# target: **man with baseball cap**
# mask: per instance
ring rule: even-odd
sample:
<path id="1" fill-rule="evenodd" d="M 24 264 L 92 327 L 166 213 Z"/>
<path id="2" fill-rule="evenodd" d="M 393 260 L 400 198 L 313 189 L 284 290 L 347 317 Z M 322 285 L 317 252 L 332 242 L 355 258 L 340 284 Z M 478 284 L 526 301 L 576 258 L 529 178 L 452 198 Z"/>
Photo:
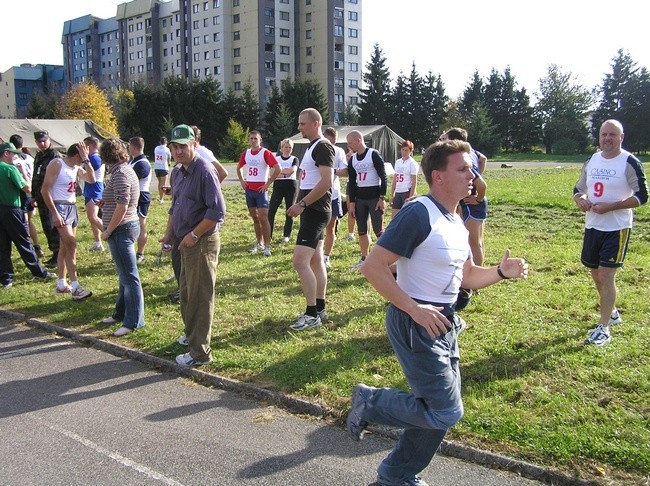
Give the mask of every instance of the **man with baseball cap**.
<path id="1" fill-rule="evenodd" d="M 24 263 L 31 272 L 35 279 L 44 280 L 55 277 L 40 266 L 28 233 L 26 221 L 21 202 L 21 190 L 30 196 L 31 187 L 19 170 L 13 163 L 14 155 L 22 153 L 20 149 L 16 148 L 12 143 L 1 143 L 0 148 L 0 199 L 0 283 L 5 289 L 12 286 L 14 274 L 14 270 L 11 258 L 11 243 L 15 245 Z"/>
<path id="2" fill-rule="evenodd" d="M 58 151 L 51 147 L 51 141 L 47 131 L 38 131 L 34 133 L 34 138 L 39 151 L 36 155 L 34 162 L 34 171 L 32 180 L 33 198 L 32 206 L 38 207 L 39 218 L 50 249 L 53 253 L 51 259 L 45 262 L 45 265 L 52 268 L 57 266 L 58 255 L 60 243 L 59 234 L 57 230 L 52 224 L 51 218 L 49 210 L 44 201 L 41 190 L 45 177 L 46 170 L 51 160 L 62 157 Z"/>
<path id="3" fill-rule="evenodd" d="M 224 222 L 226 207 L 217 172 L 212 164 L 198 155 L 196 151 L 194 130 L 187 125 L 178 125 L 171 132 L 169 147 L 177 164 L 172 173 L 172 201 L 166 230 L 161 242 L 165 251 L 171 251 L 173 245 L 180 251 L 181 262 L 179 281 L 181 315 L 184 323 L 184 334 L 178 339 L 178 343 L 189 348 L 189 352 L 176 356 L 176 362 L 183 366 L 197 366 L 210 363 L 212 359 L 210 346 L 217 264 L 220 248 L 219 228 Z"/>

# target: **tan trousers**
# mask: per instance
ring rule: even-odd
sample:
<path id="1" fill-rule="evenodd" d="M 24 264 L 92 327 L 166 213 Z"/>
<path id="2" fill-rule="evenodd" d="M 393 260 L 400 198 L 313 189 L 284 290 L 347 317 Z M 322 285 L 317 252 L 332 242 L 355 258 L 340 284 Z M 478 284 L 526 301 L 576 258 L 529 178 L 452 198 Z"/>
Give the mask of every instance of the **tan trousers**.
<path id="1" fill-rule="evenodd" d="M 181 268 L 179 281 L 181 314 L 185 327 L 185 334 L 189 342 L 190 356 L 199 361 L 207 361 L 211 359 L 211 350 L 210 346 L 212 321 L 213 317 L 216 275 L 220 245 L 220 236 L 218 231 L 208 236 L 202 236 L 192 248 L 181 248 Z"/>

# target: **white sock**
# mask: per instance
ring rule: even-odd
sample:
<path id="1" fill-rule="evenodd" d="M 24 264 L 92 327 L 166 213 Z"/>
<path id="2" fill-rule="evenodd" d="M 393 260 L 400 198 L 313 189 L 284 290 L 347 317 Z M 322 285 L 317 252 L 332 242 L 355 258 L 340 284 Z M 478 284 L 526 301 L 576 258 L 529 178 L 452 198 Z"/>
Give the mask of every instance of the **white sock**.
<path id="1" fill-rule="evenodd" d="M 67 285 L 66 279 L 58 279 L 57 284 L 57 288 L 60 289 L 64 289 Z"/>
<path id="2" fill-rule="evenodd" d="M 79 283 L 76 279 L 75 281 L 72 281 L 71 284 L 72 290 L 77 290 L 75 289 L 79 288 Z"/>

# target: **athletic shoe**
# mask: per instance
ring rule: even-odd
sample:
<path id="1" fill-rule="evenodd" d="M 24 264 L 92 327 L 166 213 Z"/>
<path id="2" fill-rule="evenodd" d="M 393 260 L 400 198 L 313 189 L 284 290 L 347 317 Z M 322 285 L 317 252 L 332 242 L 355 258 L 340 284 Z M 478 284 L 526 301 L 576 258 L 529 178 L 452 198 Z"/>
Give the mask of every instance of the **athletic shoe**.
<path id="1" fill-rule="evenodd" d="M 318 316 L 320 319 L 322 324 L 323 323 L 328 321 L 328 314 L 326 310 L 327 309 L 324 309 L 320 311 L 317 311 Z"/>
<path id="2" fill-rule="evenodd" d="M 52 272 L 46 271 L 44 276 L 33 276 L 32 280 L 37 281 L 46 281 L 54 279 L 58 276 Z"/>
<path id="3" fill-rule="evenodd" d="M 76 288 L 71 291 L 71 296 L 73 300 L 82 300 L 91 296 L 92 296 L 92 292 L 79 287 Z"/>
<path id="4" fill-rule="evenodd" d="M 7 289 L 11 288 L 13 284 L 12 282 L 7 282 L 9 283 L 2 284 L 3 288 L 3 289 Z"/>
<path id="5" fill-rule="evenodd" d="M 173 294 L 171 295 L 170 299 L 171 303 L 176 304 L 180 304 L 180 290 L 178 290 Z"/>
<path id="6" fill-rule="evenodd" d="M 620 315 L 620 312 L 615 308 L 612 312 L 608 324 L 609 326 L 613 325 L 617 325 L 622 323 L 622 319 Z"/>
<path id="7" fill-rule="evenodd" d="M 190 353 L 187 353 L 176 356 L 176 361 L 179 365 L 188 367 L 199 366 L 208 364 L 213 360 L 209 357 L 207 361 L 199 361 L 193 358 Z"/>
<path id="8" fill-rule="evenodd" d="M 60 296 L 73 293 L 72 292 L 72 287 L 68 285 L 64 286 L 66 287 L 60 288 L 57 286 L 55 290 L 55 295 Z"/>
<path id="9" fill-rule="evenodd" d="M 138 253 L 136 253 L 136 261 L 137 263 L 141 263 L 145 261 L 145 258 L 144 254 Z"/>
<path id="10" fill-rule="evenodd" d="M 352 271 L 353 270 L 359 270 L 359 269 L 364 262 L 366 260 L 362 259 L 361 259 L 356 263 L 351 266 Z"/>
<path id="11" fill-rule="evenodd" d="M 354 234 L 350 233 L 348 233 L 348 234 L 344 239 L 344 241 L 350 242 L 355 241 L 355 237 Z"/>
<path id="12" fill-rule="evenodd" d="M 322 322 L 319 316 L 315 317 L 309 316 L 305 314 L 301 314 L 298 319 L 295 323 L 290 325 L 290 328 L 297 331 L 301 331 L 320 326 Z"/>
<path id="13" fill-rule="evenodd" d="M 286 236 L 282 238 L 282 243 L 289 243 L 290 240 L 289 237 Z"/>
<path id="14" fill-rule="evenodd" d="M 467 326 L 466 321 L 461 317 L 457 315 L 457 321 L 455 325 L 457 335 L 459 335 L 466 330 Z"/>
<path id="15" fill-rule="evenodd" d="M 41 245 L 34 245 L 34 250 L 37 257 L 37 258 L 41 259 L 44 255 L 40 246 Z"/>
<path id="16" fill-rule="evenodd" d="M 100 324 L 109 325 L 115 324 L 121 321 L 118 320 L 111 316 L 100 321 L 102 323 Z"/>
<path id="17" fill-rule="evenodd" d="M 101 252 L 105 251 L 105 249 L 102 243 L 98 241 L 97 241 L 93 243 L 89 249 L 89 251 L 94 252 Z"/>
<path id="18" fill-rule="evenodd" d="M 587 339 L 586 338 L 586 343 L 601 347 L 606 345 L 610 343 L 612 339 L 609 330 L 605 331 L 605 329 L 599 324 L 596 328 L 591 331 L 590 332 Z"/>
<path id="19" fill-rule="evenodd" d="M 186 335 L 182 334 L 177 340 L 177 343 L 182 346 L 189 346 L 189 342 L 186 336 Z"/>
<path id="20" fill-rule="evenodd" d="M 399 483 L 400 486 L 429 486 L 421 477 L 417 476 L 412 478 L 404 480 Z M 385 482 L 383 484 L 380 479 L 368 485 L 369 486 L 382 486 Z"/>
<path id="21" fill-rule="evenodd" d="M 351 409 L 347 418 L 347 430 L 353 440 L 358 441 L 362 439 L 365 430 L 369 423 L 363 419 L 363 413 L 366 408 L 366 402 L 371 396 L 373 390 L 374 389 L 363 384 L 359 384 L 354 388 L 351 400 Z"/>
<path id="22" fill-rule="evenodd" d="M 48 260 L 44 262 L 44 266 L 48 268 L 56 268 L 57 266 L 57 257 L 54 256 Z"/>
<path id="23" fill-rule="evenodd" d="M 264 256 L 268 256 L 267 257 L 271 256 L 271 252 L 270 247 L 266 246 L 263 251 Z"/>
<path id="24" fill-rule="evenodd" d="M 264 246 L 258 243 L 249 250 L 249 252 L 253 254 L 258 252 L 264 250 Z"/>

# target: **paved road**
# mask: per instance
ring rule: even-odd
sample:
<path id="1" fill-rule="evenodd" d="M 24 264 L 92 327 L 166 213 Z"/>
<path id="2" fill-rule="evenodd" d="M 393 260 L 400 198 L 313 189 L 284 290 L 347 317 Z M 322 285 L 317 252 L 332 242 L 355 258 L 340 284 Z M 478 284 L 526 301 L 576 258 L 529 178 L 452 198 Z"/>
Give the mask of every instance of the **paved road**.
<path id="1" fill-rule="evenodd" d="M 202 386 L 171 373 L 155 371 L 139 361 L 119 357 L 0 317 L 0 484 L 59 485 L 101 484 L 122 486 L 152 484 L 187 485 L 364 485 L 374 480 L 376 466 L 393 445 L 392 439 L 371 436 L 359 443 L 353 442 L 342 428 L 311 418 L 301 418 L 228 392 Z M 514 486 L 541 484 L 515 475 L 438 455 L 422 475 L 431 485 Z"/>

